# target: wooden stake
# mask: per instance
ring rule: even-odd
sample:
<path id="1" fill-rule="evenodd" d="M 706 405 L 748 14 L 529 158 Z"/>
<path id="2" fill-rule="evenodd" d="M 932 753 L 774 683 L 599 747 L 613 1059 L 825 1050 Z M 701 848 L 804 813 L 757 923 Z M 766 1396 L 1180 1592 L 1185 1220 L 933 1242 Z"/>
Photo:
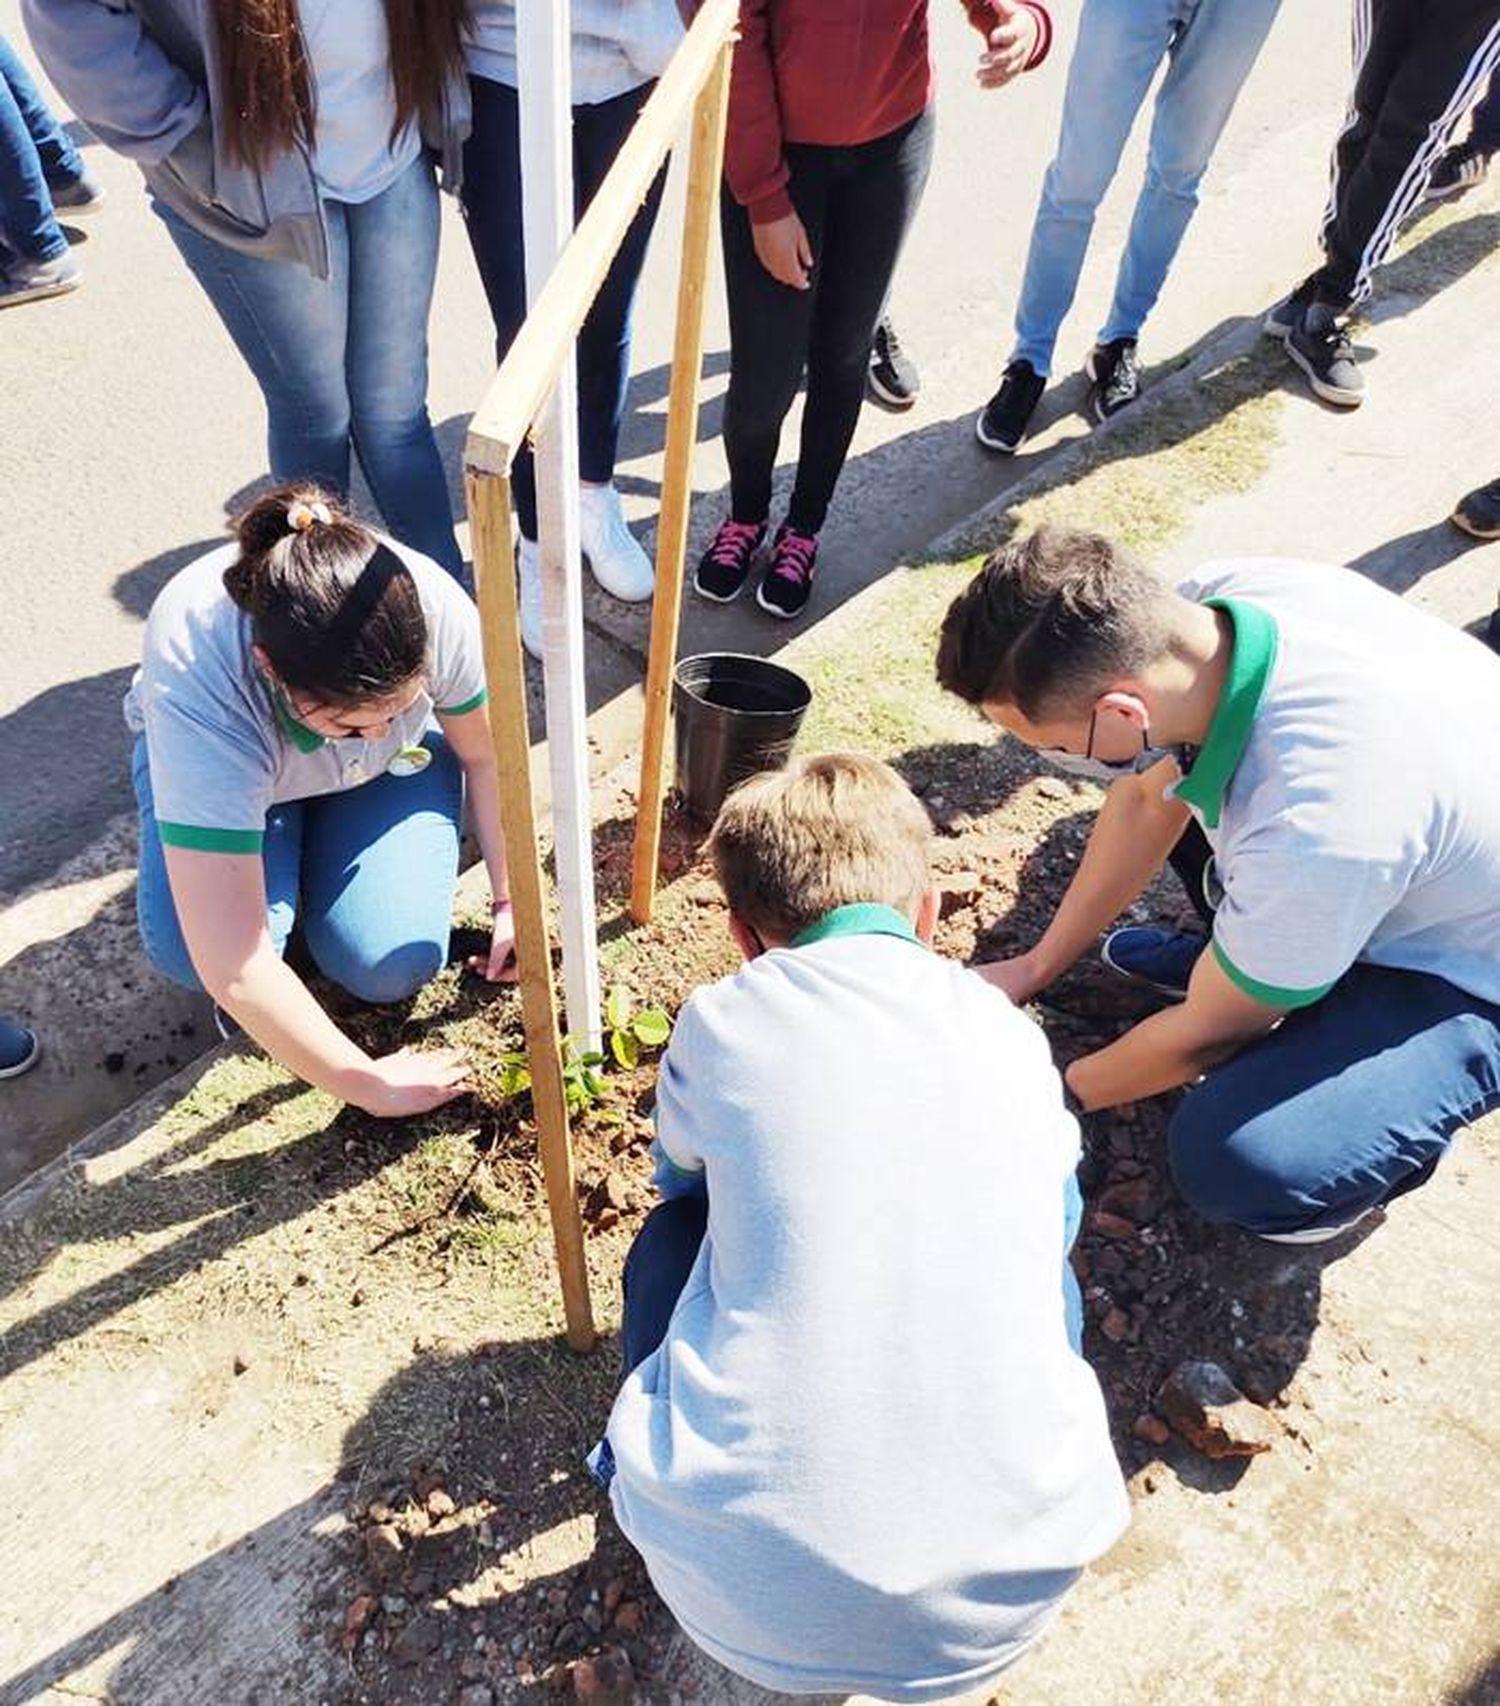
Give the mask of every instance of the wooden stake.
<path id="1" fill-rule="evenodd" d="M 727 40 L 720 48 L 718 62 L 697 97 L 694 113 L 657 542 L 656 580 L 645 691 L 645 725 L 632 869 L 631 914 L 638 923 L 648 922 L 653 910 L 659 860 L 674 665 L 677 651 L 684 565 L 690 515 L 692 462 L 698 427 L 704 333 L 705 285 L 721 177 L 732 46 Z"/>
<path id="2" fill-rule="evenodd" d="M 498 771 L 500 806 L 514 905 L 521 1004 L 540 1152 L 562 1289 L 568 1341 L 576 1351 L 588 1351 L 596 1342 L 570 1138 L 545 895 L 533 807 L 525 681 L 513 563 L 509 476 L 466 469 L 466 487 L 489 695 L 488 714 Z"/>

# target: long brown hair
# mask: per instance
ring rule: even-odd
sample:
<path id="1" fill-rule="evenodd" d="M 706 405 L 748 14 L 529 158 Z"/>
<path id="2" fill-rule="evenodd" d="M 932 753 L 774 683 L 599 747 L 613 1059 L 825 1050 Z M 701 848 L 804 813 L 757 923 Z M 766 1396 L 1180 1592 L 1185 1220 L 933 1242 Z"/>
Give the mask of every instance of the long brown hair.
<path id="1" fill-rule="evenodd" d="M 229 159 L 259 168 L 300 142 L 311 147 L 315 126 L 315 101 L 311 73 L 298 16 L 297 0 L 215 0 L 219 52 L 229 110 L 215 115 Z M 431 120 L 438 115 L 444 78 L 461 67 L 464 31 L 469 20 L 472 0 L 384 0 L 396 110 L 393 140 L 413 117 Z"/>

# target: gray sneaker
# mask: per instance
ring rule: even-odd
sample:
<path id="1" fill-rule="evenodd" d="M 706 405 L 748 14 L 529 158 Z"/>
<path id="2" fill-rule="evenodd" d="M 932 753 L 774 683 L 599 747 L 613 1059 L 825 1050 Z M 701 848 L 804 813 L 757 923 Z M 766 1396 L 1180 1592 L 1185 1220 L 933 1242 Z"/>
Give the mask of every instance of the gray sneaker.
<path id="1" fill-rule="evenodd" d="M 47 261 L 39 261 L 18 257 L 10 257 L 0 278 L 0 308 L 18 305 L 25 302 L 63 294 L 75 289 L 82 283 L 82 271 L 70 253 Z"/>
<path id="2" fill-rule="evenodd" d="M 1314 281 L 1310 277 L 1305 279 L 1290 293 L 1273 306 L 1262 322 L 1263 333 L 1284 343 L 1313 299 Z"/>
<path id="3" fill-rule="evenodd" d="M 1304 312 L 1286 339 L 1287 352 L 1293 363 L 1302 371 L 1315 395 L 1324 401 L 1341 408 L 1355 408 L 1363 402 L 1364 381 L 1349 338 L 1337 312 L 1331 305 L 1314 301 Z"/>

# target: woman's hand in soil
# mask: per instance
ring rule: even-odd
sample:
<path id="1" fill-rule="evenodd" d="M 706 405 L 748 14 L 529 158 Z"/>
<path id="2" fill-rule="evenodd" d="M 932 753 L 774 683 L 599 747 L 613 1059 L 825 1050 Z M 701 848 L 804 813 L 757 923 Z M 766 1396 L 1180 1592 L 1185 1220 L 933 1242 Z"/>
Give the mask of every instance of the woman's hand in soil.
<path id="1" fill-rule="evenodd" d="M 1045 986 L 1045 981 L 1037 971 L 1029 954 L 1021 955 L 979 965 L 973 968 L 984 980 L 1000 990 L 1017 1006 L 1029 1000 Z"/>
<path id="2" fill-rule="evenodd" d="M 518 975 L 515 941 L 515 919 L 511 907 L 507 904 L 496 908 L 493 919 L 491 944 L 487 954 L 469 956 L 467 963 L 470 969 L 480 974 L 491 982 L 515 982 Z"/>
<path id="3" fill-rule="evenodd" d="M 450 1102 L 471 1089 L 468 1057 L 460 1050 L 449 1048 L 420 1050 L 405 1048 L 374 1061 L 362 1075 L 361 1093 L 348 1098 L 377 1119 L 398 1119 L 420 1114 Z"/>
<path id="4" fill-rule="evenodd" d="M 988 37 L 988 50 L 980 57 L 977 79 L 981 87 L 993 89 L 1002 87 L 1026 70 L 1038 46 L 1040 28 L 1036 15 L 1028 7 L 1009 0 L 993 0 L 999 21 Z"/>
<path id="5" fill-rule="evenodd" d="M 756 255 L 765 269 L 782 284 L 800 291 L 809 289 L 814 259 L 805 229 L 797 214 L 792 212 L 777 219 L 761 224 L 752 223 L 751 229 Z"/>

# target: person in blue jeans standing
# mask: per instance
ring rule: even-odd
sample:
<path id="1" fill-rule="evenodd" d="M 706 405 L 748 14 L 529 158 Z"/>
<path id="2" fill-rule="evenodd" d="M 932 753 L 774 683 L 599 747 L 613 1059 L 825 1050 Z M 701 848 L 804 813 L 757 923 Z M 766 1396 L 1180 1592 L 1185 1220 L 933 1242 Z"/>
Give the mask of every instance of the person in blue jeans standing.
<path id="1" fill-rule="evenodd" d="M 381 1118 L 420 1113 L 463 1093 L 468 1067 L 458 1050 L 411 1051 L 373 1059 L 342 1034 L 282 955 L 295 922 L 318 969 L 361 1000 L 381 1004 L 408 998 L 446 961 L 465 794 L 494 897 L 492 944 L 470 967 L 493 979 L 513 976 L 514 940 L 477 610 L 459 584 L 434 563 L 369 531 L 315 486 L 273 489 L 237 519 L 234 540 L 178 572 L 152 605 L 141 666 L 125 702 L 126 722 L 135 733 L 133 778 L 140 814 L 138 917 L 146 955 L 163 976 L 200 989 L 288 1070 Z"/>
<path id="2" fill-rule="evenodd" d="M 1009 455 L 1019 447 L 1045 388 L 1060 327 L 1072 305 L 1099 204 L 1115 174 L 1135 117 L 1164 59 L 1167 67 L 1155 100 L 1146 173 L 1118 271 L 1113 303 L 1084 366 L 1091 382 L 1087 409 L 1100 422 L 1134 401 L 1140 391 L 1136 347 L 1198 204 L 1200 184 L 1233 106 L 1274 22 L 1281 0 L 1084 0 L 1065 93 L 1058 148 L 1046 173 L 1015 319 L 1015 344 L 998 390 L 975 420 L 976 437 L 987 450 Z"/>
<path id="3" fill-rule="evenodd" d="M 48 73 L 100 141 L 140 163 L 156 210 L 261 388 L 267 410 L 270 471 L 277 481 L 304 479 L 345 494 L 356 455 L 387 525 L 397 537 L 462 576 L 448 488 L 427 408 L 427 326 L 438 252 L 439 208 L 433 153 L 455 182 L 469 111 L 460 47 L 468 0 L 262 0 L 256 5 L 167 0 L 125 7 L 107 0 L 23 0 L 28 31 Z"/>
<path id="4" fill-rule="evenodd" d="M 1183 1196 L 1204 1216 L 1285 1244 L 1327 1241 L 1429 1177 L 1458 1131 L 1500 1104 L 1500 789 L 1455 731 L 1491 727 L 1500 692 L 1500 659 L 1472 638 L 1346 569 L 1266 558 L 1207 563 L 1173 589 L 1105 537 L 1045 528 L 997 552 L 947 612 L 938 657 L 939 681 L 1030 747 L 1127 773 L 1112 785 L 1077 873 L 1047 930 L 1025 953 L 979 969 L 1017 1002 L 1031 999 L 1077 960 L 1146 887 L 1195 822 L 1212 851 L 1217 883 L 1199 885 L 1213 909 L 1208 938 L 1145 927 L 1116 929 L 1102 947 L 1107 965 L 1176 999 L 1105 1047 L 1071 1062 L 1063 1079 L 1078 1109 L 1092 1111 L 1187 1086 L 1168 1128 L 1172 1171 Z"/>
<path id="5" fill-rule="evenodd" d="M 628 386 L 632 307 L 666 177 L 663 167 L 625 235 L 579 333 L 577 359 L 581 547 L 595 580 L 607 593 L 626 602 L 646 601 L 655 589 L 653 565 L 627 525 L 613 476 Z M 474 125 L 465 149 L 461 198 L 466 226 L 494 321 L 497 357 L 503 361 L 527 314 L 523 225 L 515 0 L 477 0 L 466 47 Z M 572 170 L 576 218 L 592 201 L 684 32 L 676 0 L 575 0 L 571 10 Z M 542 609 L 534 466 L 529 447 L 523 447 L 511 472 L 520 534 L 518 559 L 521 635 L 530 654 L 540 657 Z"/>
<path id="6" fill-rule="evenodd" d="M 59 120 L 54 116 L 10 42 L 0 33 L 0 308 L 76 290 L 83 277 L 57 217 L 59 211 L 75 216 L 93 213 L 106 197 Z"/>

